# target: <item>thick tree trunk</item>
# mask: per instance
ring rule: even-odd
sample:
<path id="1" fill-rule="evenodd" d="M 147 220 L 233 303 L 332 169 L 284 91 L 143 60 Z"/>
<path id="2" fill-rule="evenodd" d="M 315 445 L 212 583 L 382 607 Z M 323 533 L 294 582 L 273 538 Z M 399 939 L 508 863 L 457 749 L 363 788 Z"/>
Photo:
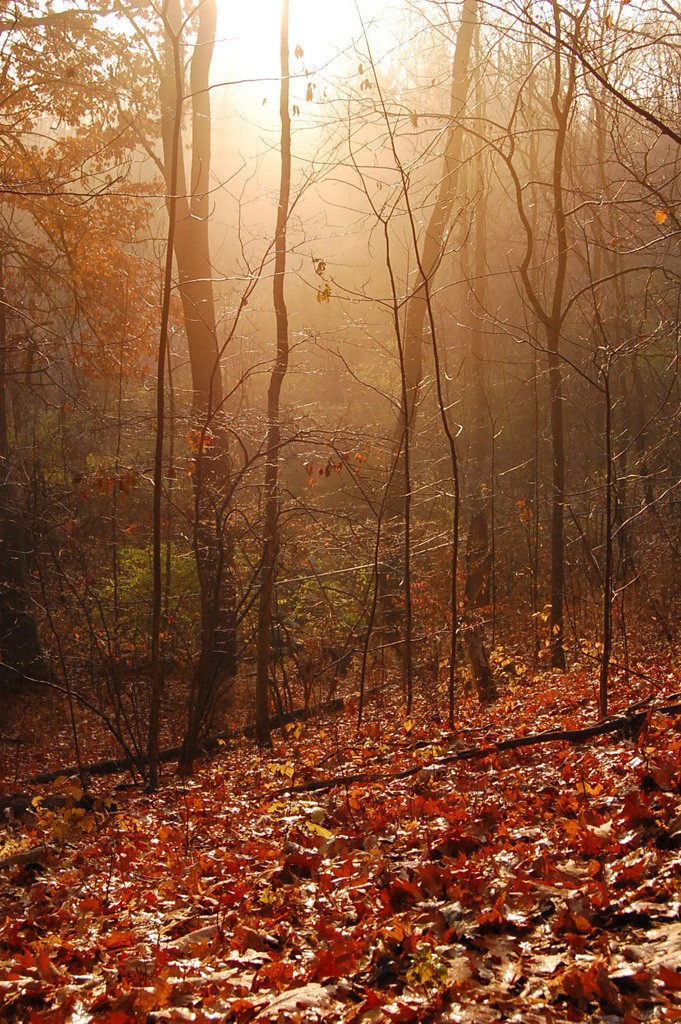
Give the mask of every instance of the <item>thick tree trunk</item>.
<path id="1" fill-rule="evenodd" d="M 214 301 L 213 274 L 209 242 L 211 131 L 210 89 L 209 74 L 215 44 L 216 0 L 203 0 L 197 9 L 198 25 L 190 62 L 191 136 L 191 166 L 188 184 L 181 135 L 178 141 L 174 133 L 178 67 L 184 67 L 182 35 L 184 23 L 180 0 L 167 0 L 164 9 L 165 44 L 161 85 L 162 133 L 167 192 L 173 191 L 176 215 L 174 249 L 192 375 L 195 458 L 193 478 L 194 492 L 194 546 L 201 601 L 201 646 L 193 681 L 182 759 L 183 769 L 190 770 L 198 746 L 200 733 L 212 709 L 217 693 L 236 672 L 236 617 L 233 578 L 233 549 L 227 524 L 231 474 L 227 438 L 222 422 L 223 393 Z M 177 170 L 175 183 L 169 179 L 174 162 Z"/>
<path id="2" fill-rule="evenodd" d="M 188 186 L 181 137 L 177 154 L 175 253 L 190 361 L 195 410 L 210 424 L 213 413 L 220 407 L 223 398 L 215 315 L 212 266 L 209 242 L 209 202 L 211 151 L 211 120 L 209 74 L 214 49 L 217 11 L 216 0 L 203 0 L 198 9 L 199 22 L 190 64 L 191 132 L 191 158 L 190 181 Z M 179 46 L 181 58 L 183 18 L 179 0 L 167 0 L 165 8 L 165 44 L 163 78 L 161 85 L 162 131 L 166 184 L 170 192 L 175 140 L 176 71 L 174 54 Z"/>

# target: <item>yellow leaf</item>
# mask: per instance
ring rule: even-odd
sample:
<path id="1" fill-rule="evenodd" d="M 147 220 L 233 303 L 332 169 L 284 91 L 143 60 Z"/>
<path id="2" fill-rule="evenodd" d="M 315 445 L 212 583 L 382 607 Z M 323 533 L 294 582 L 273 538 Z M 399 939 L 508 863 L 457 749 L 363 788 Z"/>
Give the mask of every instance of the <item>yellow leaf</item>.
<path id="1" fill-rule="evenodd" d="M 668 216 L 667 212 L 661 209 L 657 209 L 655 215 L 655 219 L 658 224 L 664 224 Z"/>
<path id="2" fill-rule="evenodd" d="M 305 824 L 308 831 L 312 832 L 324 838 L 328 839 L 333 838 L 334 833 L 316 822 L 309 821 Z"/>

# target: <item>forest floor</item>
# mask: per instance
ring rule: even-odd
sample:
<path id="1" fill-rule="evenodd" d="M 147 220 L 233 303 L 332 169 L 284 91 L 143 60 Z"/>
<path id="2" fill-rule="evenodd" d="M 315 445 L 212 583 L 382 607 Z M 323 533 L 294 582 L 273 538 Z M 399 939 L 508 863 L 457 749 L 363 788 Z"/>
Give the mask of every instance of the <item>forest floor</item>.
<path id="1" fill-rule="evenodd" d="M 86 807 L 74 778 L 57 780 L 20 815 L 8 811 L 0 836 L 0 1021 L 124 1024 L 131 1022 L 345 1022 L 462 1022 L 681 1021 L 681 715 L 658 710 L 677 699 L 681 672 L 670 657 L 612 685 L 616 710 L 647 700 L 644 726 L 574 742 L 561 739 L 478 756 L 460 756 L 503 740 L 557 728 L 573 730 L 596 723 L 593 669 L 535 676 L 510 674 L 496 703 L 482 709 L 468 696 L 457 705 L 455 730 L 436 720 L 423 697 L 406 719 L 400 689 L 388 690 L 369 704 L 358 736 L 356 702 L 335 716 L 289 727 L 265 753 L 246 739 L 227 744 L 186 780 L 166 767 L 161 793 L 149 794 L 117 778 L 97 779 Z M 5 793 L 27 788 L 21 777 L 4 781 Z M 49 794 L 67 797 L 52 808 Z"/>

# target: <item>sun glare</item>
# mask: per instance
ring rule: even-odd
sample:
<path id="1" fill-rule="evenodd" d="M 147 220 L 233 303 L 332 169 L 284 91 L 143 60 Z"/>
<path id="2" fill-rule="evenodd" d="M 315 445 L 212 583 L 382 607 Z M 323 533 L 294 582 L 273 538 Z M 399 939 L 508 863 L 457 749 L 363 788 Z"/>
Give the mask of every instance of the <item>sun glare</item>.
<path id="1" fill-rule="evenodd" d="M 281 13 L 281 0 L 245 0 L 239 4 L 220 3 L 218 33 L 224 47 L 224 59 L 235 77 L 275 79 L 279 73 L 279 44 Z M 292 73 L 296 49 L 303 52 L 303 63 L 311 73 L 326 66 L 350 47 L 353 39 L 358 39 L 361 29 L 354 0 L 334 0 L 330 3 L 322 0 L 290 0 L 290 28 L 289 35 Z"/>

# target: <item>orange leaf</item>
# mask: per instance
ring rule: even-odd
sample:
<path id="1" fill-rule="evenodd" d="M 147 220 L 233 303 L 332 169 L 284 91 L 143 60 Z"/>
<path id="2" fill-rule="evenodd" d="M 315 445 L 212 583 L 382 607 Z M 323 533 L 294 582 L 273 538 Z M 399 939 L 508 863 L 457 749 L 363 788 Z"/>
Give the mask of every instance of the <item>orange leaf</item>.
<path id="1" fill-rule="evenodd" d="M 667 989 L 678 991 L 681 991 L 681 973 L 680 973 L 663 965 L 659 968 L 658 977 L 664 984 Z"/>
<path id="2" fill-rule="evenodd" d="M 116 949 L 120 949 L 134 944 L 136 940 L 133 932 L 129 930 L 125 931 L 115 931 L 103 937 L 100 941 L 100 945 L 109 950 Z"/>

